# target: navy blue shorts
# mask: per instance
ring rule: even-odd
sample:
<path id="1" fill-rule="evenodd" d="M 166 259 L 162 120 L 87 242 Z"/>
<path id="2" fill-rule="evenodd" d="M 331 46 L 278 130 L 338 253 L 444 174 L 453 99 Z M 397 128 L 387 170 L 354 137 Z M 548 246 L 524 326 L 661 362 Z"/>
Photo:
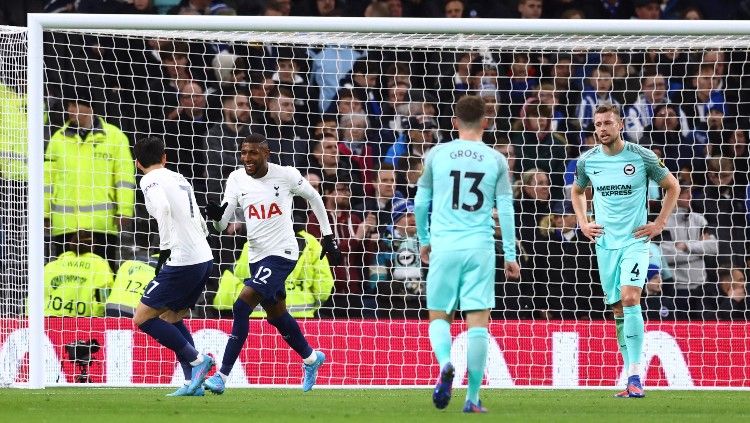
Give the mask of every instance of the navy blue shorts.
<path id="1" fill-rule="evenodd" d="M 250 263 L 251 277 L 244 280 L 244 284 L 260 294 L 263 298 L 260 304 L 263 306 L 268 306 L 276 304 L 278 300 L 286 298 L 285 283 L 287 278 L 296 265 L 296 261 L 277 256 L 268 256 L 254 263 Z"/>
<path id="2" fill-rule="evenodd" d="M 211 273 L 213 260 L 202 263 L 184 266 L 174 266 L 164 265 L 158 275 L 146 286 L 141 301 L 144 305 L 157 309 L 167 308 L 174 311 L 178 311 L 195 306 L 198 299 L 203 291 Z"/>

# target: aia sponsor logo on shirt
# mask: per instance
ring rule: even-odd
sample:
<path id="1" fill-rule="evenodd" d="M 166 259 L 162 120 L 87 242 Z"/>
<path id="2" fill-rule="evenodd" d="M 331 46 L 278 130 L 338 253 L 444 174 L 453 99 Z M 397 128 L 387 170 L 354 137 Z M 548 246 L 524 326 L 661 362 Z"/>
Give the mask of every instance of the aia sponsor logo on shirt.
<path id="1" fill-rule="evenodd" d="M 275 216 L 281 216 L 282 212 L 279 206 L 275 203 L 271 203 L 270 205 L 261 204 L 257 207 L 254 205 L 250 205 L 248 209 L 248 218 L 265 219 L 269 219 Z"/>

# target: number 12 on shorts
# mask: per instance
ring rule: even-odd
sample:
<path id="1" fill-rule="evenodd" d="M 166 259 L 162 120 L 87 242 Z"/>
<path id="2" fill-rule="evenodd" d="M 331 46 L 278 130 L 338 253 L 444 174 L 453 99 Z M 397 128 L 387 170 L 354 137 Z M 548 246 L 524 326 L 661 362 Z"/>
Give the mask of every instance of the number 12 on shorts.
<path id="1" fill-rule="evenodd" d="M 267 267 L 263 266 L 259 266 L 253 278 L 253 283 L 260 284 L 268 284 L 268 279 L 272 274 L 272 270 Z"/>

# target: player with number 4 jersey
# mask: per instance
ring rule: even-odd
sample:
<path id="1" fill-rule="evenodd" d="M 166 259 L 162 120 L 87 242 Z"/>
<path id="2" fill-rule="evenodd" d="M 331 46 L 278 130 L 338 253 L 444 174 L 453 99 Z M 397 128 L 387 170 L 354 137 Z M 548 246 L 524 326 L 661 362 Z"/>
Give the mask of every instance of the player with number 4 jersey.
<path id="1" fill-rule="evenodd" d="M 233 306 L 233 322 L 232 331 L 224 352 L 221 369 L 205 382 L 204 386 L 214 394 L 224 393 L 226 380 L 247 338 L 249 329 L 249 315 L 259 303 L 266 312 L 268 322 L 275 327 L 293 350 L 299 354 L 303 361 L 303 391 L 309 391 L 315 384 L 319 368 L 325 360 L 324 352 L 312 350 L 296 321 L 287 311 L 285 281 L 294 268 L 299 255 L 299 248 L 293 227 L 292 214 L 293 196 L 299 195 L 308 201 L 321 226 L 323 254 L 328 254 L 329 262 L 336 266 L 340 261 L 340 252 L 332 233 L 323 202 L 319 194 L 300 173 L 296 168 L 267 163 L 270 152 L 265 138 L 258 134 L 250 134 L 241 144 L 240 156 L 243 167 L 232 172 L 228 178 L 222 205 L 208 203 L 206 214 L 219 232 L 225 230 L 237 207 L 241 209 L 245 220 L 249 249 L 250 278 L 244 280 L 244 286 Z"/>
<path id="2" fill-rule="evenodd" d="M 212 268 L 213 256 L 206 238 L 208 234 L 206 223 L 199 212 L 192 186 L 183 176 L 166 168 L 166 154 L 163 140 L 155 137 L 148 137 L 139 140 L 134 147 L 137 168 L 144 173 L 140 183 L 148 213 L 156 219 L 159 231 L 160 251 L 154 279 L 147 285 L 133 316 L 134 324 L 161 344 L 175 352 L 184 372 L 185 384 L 169 396 L 200 396 L 204 394 L 202 384 L 213 364 L 213 358 L 195 350 L 193 338 L 182 319 L 195 304 L 204 289 Z"/>
<path id="3" fill-rule="evenodd" d="M 572 202 L 582 234 L 595 241 L 599 272 L 606 303 L 612 306 L 620 350 L 623 357 L 628 378 L 626 389 L 615 396 L 622 398 L 643 398 L 645 394 L 640 378 L 640 363 L 645 329 L 640 302 L 649 262 L 649 240 L 661 233 L 676 204 L 680 189 L 676 179 L 652 151 L 641 146 L 624 141 L 621 136 L 623 124 L 617 109 L 612 106 L 599 106 L 594 113 L 595 135 L 600 144 L 580 156 L 577 162 L 576 178 L 572 191 Z M 652 223 L 647 221 L 647 194 L 649 180 L 658 183 L 666 192 L 660 213 Z M 588 220 L 586 190 L 590 184 L 593 190 L 593 202 L 594 220 Z"/>
<path id="4" fill-rule="evenodd" d="M 468 330 L 467 364 L 468 370 L 468 386 L 464 412 L 471 413 L 487 412 L 479 399 L 479 391 L 484 375 L 489 335 L 487 327 L 491 308 L 495 306 L 495 250 L 493 209 L 497 207 L 502 234 L 506 276 L 513 279 L 518 278 L 520 270 L 516 260 L 514 216 L 512 194 L 506 157 L 482 143 L 482 135 L 487 123 L 484 100 L 480 97 L 468 95 L 461 98 L 456 105 L 456 116 L 453 121 L 460 138 L 435 147 L 427 154 L 423 173 L 419 180 L 415 204 L 415 212 L 422 262 L 430 264 L 427 279 L 427 305 L 430 320 L 429 333 L 431 344 L 440 367 L 440 375 L 433 393 L 433 403 L 438 408 L 446 408 L 451 397 L 454 368 L 450 361 L 451 338 L 450 327 L 455 310 L 465 311 Z"/>

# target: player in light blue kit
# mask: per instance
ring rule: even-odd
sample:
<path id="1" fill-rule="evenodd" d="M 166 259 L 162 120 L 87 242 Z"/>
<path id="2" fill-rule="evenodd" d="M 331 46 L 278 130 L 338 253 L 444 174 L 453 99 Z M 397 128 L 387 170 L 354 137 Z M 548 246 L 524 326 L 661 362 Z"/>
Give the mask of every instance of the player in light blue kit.
<path id="1" fill-rule="evenodd" d="M 595 135 L 601 144 L 583 154 L 577 161 L 576 179 L 572 191 L 572 200 L 578 223 L 584 235 L 595 241 L 598 266 L 606 303 L 612 306 L 614 312 L 618 342 L 628 376 L 627 388 L 614 396 L 624 398 L 643 398 L 645 394 L 640 379 L 640 364 L 644 335 L 644 323 L 640 302 L 642 289 L 645 283 L 649 262 L 649 241 L 661 233 L 676 204 L 680 189 L 677 180 L 651 150 L 623 140 L 621 136 L 623 124 L 617 109 L 612 106 L 599 106 L 594 114 Z M 666 191 L 661 210 L 654 222 L 647 222 L 647 193 L 649 180 L 655 181 Z M 594 220 L 588 221 L 585 190 L 590 183 L 593 190 L 593 202 Z"/>
<path id="2" fill-rule="evenodd" d="M 423 263 L 429 263 L 427 282 L 427 305 L 430 321 L 429 334 L 432 347 L 440 366 L 440 377 L 433 393 L 433 402 L 438 409 L 446 408 L 451 398 L 454 368 L 450 361 L 451 340 L 450 327 L 455 310 L 465 310 L 468 329 L 467 367 L 468 371 L 468 388 L 464 413 L 486 413 L 479 399 L 479 391 L 484 375 L 489 337 L 488 326 L 490 311 L 494 306 L 495 261 L 493 208 L 497 207 L 502 231 L 506 278 L 517 279 L 521 272 L 516 260 L 514 211 L 506 158 L 482 142 L 482 135 L 487 123 L 485 116 L 485 103 L 479 96 L 464 96 L 456 103 L 454 123 L 460 138 L 435 147 L 426 155 L 423 173 L 419 180 L 415 203 L 416 222 Z"/>

